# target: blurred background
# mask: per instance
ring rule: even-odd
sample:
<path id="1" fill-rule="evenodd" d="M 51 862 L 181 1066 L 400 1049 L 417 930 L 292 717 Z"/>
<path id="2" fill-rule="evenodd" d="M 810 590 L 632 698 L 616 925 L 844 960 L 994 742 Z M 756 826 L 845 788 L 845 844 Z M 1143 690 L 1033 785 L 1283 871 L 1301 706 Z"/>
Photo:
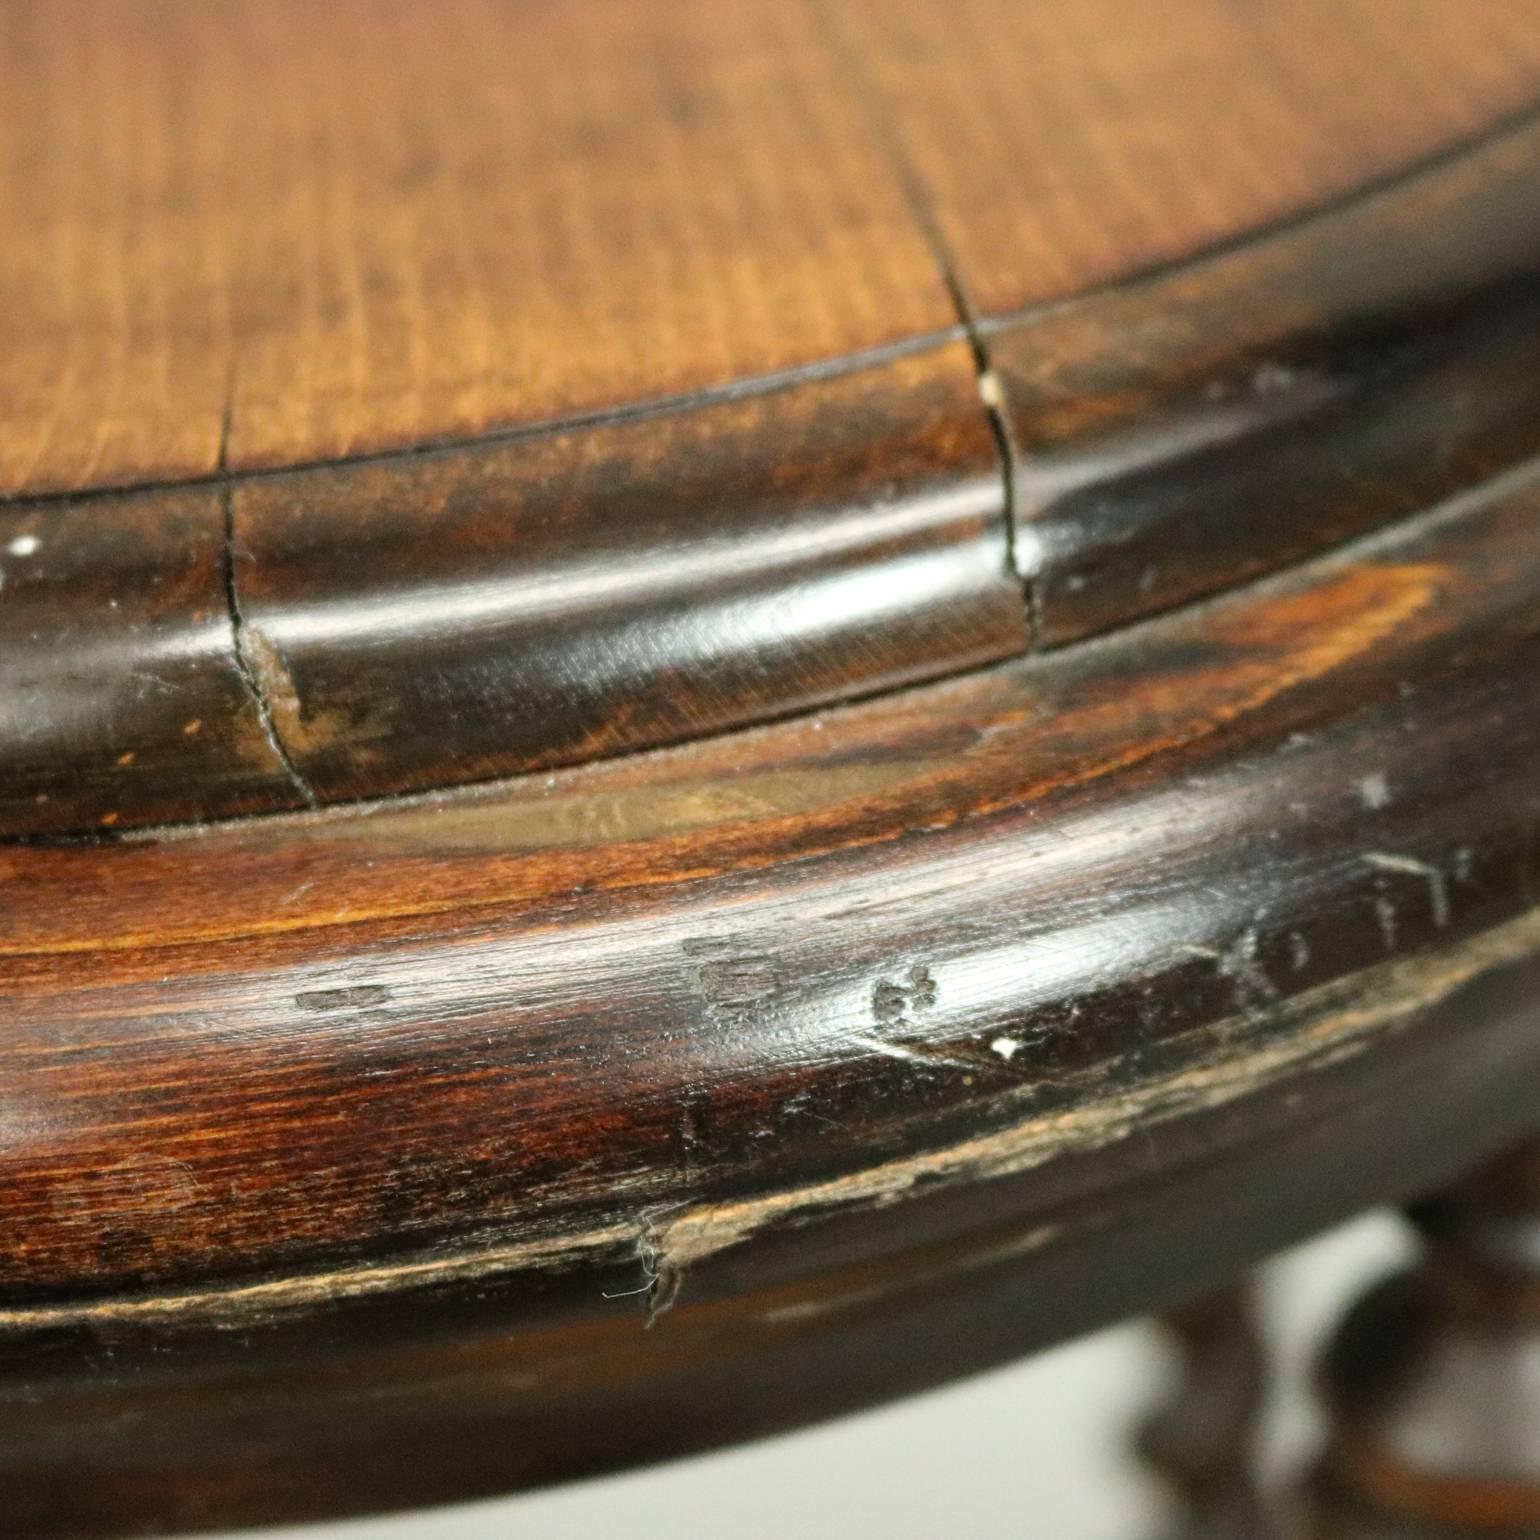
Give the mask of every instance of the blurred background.
<path id="1" fill-rule="evenodd" d="M 1134 1322 L 909 1401 L 747 1447 L 540 1493 L 381 1519 L 248 1532 L 272 1540 L 592 1540 L 611 1535 L 631 1540 L 681 1540 L 724 1535 L 736 1540 L 1023 1540 L 1155 1540 L 1167 1518 L 1162 1490 L 1129 1453 L 1131 1430 L 1172 1384 L 1176 1358 L 1155 1328 Z M 1319 1429 L 1311 1387 L 1312 1363 L 1325 1337 L 1363 1288 L 1411 1254 L 1410 1237 L 1397 1216 L 1376 1213 L 1276 1258 L 1258 1278 L 1263 1322 L 1276 1363 L 1277 1383 L 1262 1440 L 1263 1468 L 1282 1480 L 1309 1464 Z"/>

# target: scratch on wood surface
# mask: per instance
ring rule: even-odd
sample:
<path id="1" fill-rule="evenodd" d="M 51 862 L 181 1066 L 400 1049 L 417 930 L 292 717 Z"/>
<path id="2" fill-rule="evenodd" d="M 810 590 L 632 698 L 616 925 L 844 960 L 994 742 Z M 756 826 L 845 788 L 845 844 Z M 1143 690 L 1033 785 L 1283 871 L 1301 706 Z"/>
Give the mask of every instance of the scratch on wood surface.
<path id="1" fill-rule="evenodd" d="M 912 1154 L 849 1175 L 741 1199 L 655 1208 L 575 1232 L 531 1237 L 448 1255 L 184 1291 L 0 1309 L 0 1331 L 15 1332 L 114 1321 L 239 1323 L 309 1310 L 335 1301 L 510 1273 L 643 1259 L 652 1284 L 670 1279 L 662 1298 L 671 1304 L 686 1270 L 775 1226 L 834 1211 L 884 1206 L 947 1185 L 1019 1174 L 1070 1152 L 1099 1148 L 1165 1122 L 1242 1098 L 1289 1074 L 1326 1067 L 1367 1049 L 1377 1033 L 1396 1030 L 1483 972 L 1540 952 L 1540 910 L 1533 910 L 1450 950 L 1394 961 L 1309 991 L 1276 1006 L 1281 1031 L 1250 1051 L 1233 1052 L 1237 1019 L 1218 1022 L 1205 1036 L 1219 1049 L 1186 1069 L 1069 1109 L 1040 1115 L 946 1147 Z"/>
<path id="2" fill-rule="evenodd" d="M 1263 965 L 1261 958 L 1261 935 L 1257 924 L 1245 927 L 1228 947 L 1221 949 L 1208 944 L 1188 943 L 1176 947 L 1179 953 L 1214 963 L 1217 971 L 1232 987 L 1237 1008 L 1244 1012 L 1252 1012 L 1278 999 L 1280 992 Z"/>
<path id="3" fill-rule="evenodd" d="M 1367 864 L 1383 872 L 1412 875 L 1424 879 L 1428 884 L 1433 923 L 1440 929 L 1447 928 L 1451 919 L 1451 914 L 1447 880 L 1440 868 L 1418 859 L 1390 852 L 1367 852 L 1363 858 Z"/>
<path id="4" fill-rule="evenodd" d="M 1283 1016 L 1314 1023 L 1246 1054 L 1225 1054 L 1104 1101 L 1037 1118 L 940 1150 L 905 1158 L 868 1170 L 808 1187 L 731 1203 L 702 1205 L 683 1210 L 662 1228 L 657 1249 L 675 1267 L 692 1266 L 773 1224 L 810 1211 L 892 1201 L 909 1195 L 919 1183 L 984 1180 L 1023 1172 L 1073 1148 L 1090 1148 L 1114 1142 L 1150 1125 L 1244 1096 L 1301 1065 L 1325 1066 L 1366 1048 L 1374 1032 L 1400 1024 L 1487 968 L 1524 955 L 1540 945 L 1540 912 L 1532 912 L 1453 952 L 1388 964 L 1303 994 L 1278 1007 Z M 1217 1042 L 1236 1024 L 1222 1021 L 1212 1031 Z"/>

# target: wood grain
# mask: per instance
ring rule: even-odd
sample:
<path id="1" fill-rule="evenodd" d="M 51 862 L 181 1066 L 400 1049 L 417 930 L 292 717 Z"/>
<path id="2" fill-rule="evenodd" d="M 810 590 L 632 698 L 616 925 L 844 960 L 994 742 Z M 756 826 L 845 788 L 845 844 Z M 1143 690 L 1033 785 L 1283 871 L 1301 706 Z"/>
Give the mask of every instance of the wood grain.
<path id="1" fill-rule="evenodd" d="M 1540 126 L 1528 125 L 1343 208 L 1209 258 L 985 331 L 1013 453 L 1016 564 L 1031 590 L 1036 642 L 1056 646 L 1256 576 L 1443 498 L 1540 449 Z"/>
<path id="2" fill-rule="evenodd" d="M 1026 650 L 1026 609 L 1007 555 L 1004 478 L 965 345 L 957 343 L 884 366 L 679 413 L 392 462 L 314 470 L 238 484 L 231 497 L 241 643 L 273 704 L 275 732 L 314 795 L 333 801 L 527 771 L 680 740 L 974 667 Z"/>
<path id="3" fill-rule="evenodd" d="M 4 522 L 48 553 L 17 563 L 0 619 L 0 643 L 26 672 L 28 730 L 0 743 L 0 832 L 30 836 L 190 820 L 474 781 L 687 739 L 1073 641 L 1240 582 L 1438 502 L 1536 451 L 1540 418 L 1540 129 L 1521 126 L 1347 206 L 1170 272 L 976 334 L 990 368 L 981 387 L 962 340 L 722 399 L 442 449 L 123 495 L 12 501 Z M 199 498 L 206 527 L 224 510 L 224 630 L 194 601 L 152 635 L 110 606 L 73 619 L 101 643 L 86 651 L 46 645 L 61 593 L 86 606 L 94 589 L 37 583 L 83 523 L 93 528 L 68 559 L 76 575 Z M 161 664 L 179 628 L 230 682 L 219 723 L 195 743 L 181 731 L 219 703 L 192 698 Z M 126 726 L 120 676 L 154 682 L 169 708 Z"/>
<path id="4" fill-rule="evenodd" d="M 602 1264 L 478 1276 L 350 1297 L 313 1296 L 303 1317 L 248 1296 L 236 1313 L 211 1320 L 185 1308 L 49 1320 L 5 1339 L 0 1362 L 26 1392 L 0 1402 L 0 1471 L 16 1527 L 34 1535 L 81 1537 L 315 1518 L 464 1498 L 663 1458 L 796 1425 L 971 1371 L 1221 1279 L 1258 1249 L 1299 1236 L 1353 1206 L 1447 1179 L 1480 1136 L 1508 1137 L 1527 1115 L 1521 1090 L 1539 1067 L 1523 997 L 1540 983 L 1540 968 L 1495 967 L 1491 949 L 1477 981 L 1447 993 L 1449 965 L 1368 983 L 1358 1000 L 1381 1024 L 1353 1053 L 1328 1033 L 1288 1080 L 1199 1109 L 1188 1097 L 1181 1118 L 1141 1119 L 1134 1133 L 985 1187 L 967 1225 L 952 1207 L 952 1237 L 906 1247 L 899 1237 L 951 1204 L 935 1191 L 886 1212 L 806 1214 L 773 1245 L 757 1241 L 758 1288 L 749 1285 L 732 1250 L 696 1263 L 673 1307 L 644 1328 L 640 1233 L 625 1237 Z M 1245 1061 L 1231 1057 L 1221 1084 L 1245 1081 Z"/>
<path id="5" fill-rule="evenodd" d="M 0 494 L 123 485 L 357 455 L 609 411 L 820 363 L 953 327 L 958 318 L 924 226 L 935 220 L 976 309 L 995 313 L 1080 291 L 1299 214 L 1482 131 L 1540 96 L 1540 48 L 1527 0 L 1365 0 L 1349 9 L 1319 0 L 1197 0 L 1129 10 L 1109 3 L 818 6 L 746 0 L 681 3 L 347 0 L 340 4 L 39 1 L 0 16 L 0 294 Z"/>
<path id="6" fill-rule="evenodd" d="M 1171 0 L 1141 7 L 1105 0 L 1060 4 L 973 0 L 938 6 L 922 0 L 855 0 L 827 9 L 852 71 L 866 79 L 975 314 L 992 317 L 1058 300 L 1193 256 L 1321 208 L 1540 105 L 1540 35 L 1530 0 L 1354 0 Z"/>
<path id="7" fill-rule="evenodd" d="M 684 411 L 424 455 L 60 503 L 34 500 L 0 506 L 0 668 L 14 727 L 0 738 L 0 829 L 15 838 L 193 821 L 480 780 L 675 741 L 961 671 L 1026 650 L 1023 593 L 1008 561 L 1005 479 L 965 345 L 955 342 L 880 366 Z"/>
<path id="8" fill-rule="evenodd" d="M 1535 852 L 1528 829 L 1540 570 L 1536 494 L 1529 486 L 1433 521 L 1433 529 L 1047 664 L 1021 665 L 817 718 L 454 797 L 92 847 L 5 850 L 6 1094 L 27 1137 L 4 1151 L 0 1194 L 24 1242 L 3 1261 L 11 1295 L 172 1282 L 437 1244 L 443 1237 L 563 1229 L 586 1212 L 731 1193 L 828 1175 L 925 1142 L 934 1119 L 977 1126 L 993 1096 L 1062 1099 L 1074 1074 L 1240 1009 L 1244 1014 L 1385 955 L 1474 932 L 1522 908 Z M 187 1196 L 172 1209 L 102 1175 L 143 1154 Z M 861 1131 L 848 1146 L 823 1118 Z"/>
<path id="9" fill-rule="evenodd" d="M 1521 0 L 1173 0 L 1171 6 L 578 1 L 38 2 L 0 14 L 0 1208 L 0 1514 L 51 1540 L 314 1516 L 485 1492 L 669 1455 L 869 1403 L 1180 1296 L 1329 1221 L 1449 1177 L 1532 1122 L 1540 957 L 1540 438 L 1539 34 Z"/>
<path id="10" fill-rule="evenodd" d="M 64 1536 L 302 1516 L 491 1490 L 744 1436 L 937 1379 L 1200 1285 L 1339 1214 L 1446 1177 L 1531 1120 L 1539 946 L 1533 764 L 1540 747 L 1540 487 L 1530 469 L 1440 512 L 1278 579 L 1080 648 L 804 719 L 486 789 L 89 845 L 11 847 L 0 853 L 4 1251 L 0 1347 L 0 1472 L 33 1529 Z"/>
<path id="11" fill-rule="evenodd" d="M 186 487 L 71 504 L 0 505 L 0 825 L 10 835 L 46 830 L 106 832 L 150 819 L 194 819 L 302 804 L 233 650 L 227 599 L 229 564 L 220 495 L 210 487 Z"/>
<path id="12" fill-rule="evenodd" d="M 943 284 L 882 152 L 807 12 L 767 0 L 635 6 L 630 0 L 549 0 L 537 5 L 451 0 L 425 7 L 406 0 L 121 3 L 48 0 L 4 9 L 0 29 L 0 198 L 9 231 L 0 253 L 0 492 L 73 489 L 329 459 L 687 394 L 944 329 L 955 321 Z"/>

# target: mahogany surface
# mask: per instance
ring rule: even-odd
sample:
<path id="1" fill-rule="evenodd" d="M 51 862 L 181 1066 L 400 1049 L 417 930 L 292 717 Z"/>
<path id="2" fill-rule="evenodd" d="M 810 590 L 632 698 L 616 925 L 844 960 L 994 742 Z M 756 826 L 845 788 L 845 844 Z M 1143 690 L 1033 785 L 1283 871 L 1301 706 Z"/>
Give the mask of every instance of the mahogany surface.
<path id="1" fill-rule="evenodd" d="M 0 1506 L 16 1533 L 84 1537 L 338 1514 L 487 1492 L 668 1456 L 867 1404 L 1186 1295 L 1357 1207 L 1421 1192 L 1533 1127 L 1540 969 L 1540 30 L 1523 0 L 1180 0 L 1169 6 L 706 3 L 42 4 L 0 11 L 0 465 Z"/>
<path id="2" fill-rule="evenodd" d="M 1252 577 L 1434 502 L 1533 453 L 1540 427 L 1534 272 L 1540 241 L 1540 125 L 1513 113 L 1478 137 L 1404 163 L 1345 198 L 1175 267 L 1004 322 L 957 311 L 950 341 L 919 335 L 794 376 L 534 432 L 254 474 L 236 453 L 236 406 L 227 413 L 214 478 L 126 491 L 18 497 L 0 506 L 0 673 L 15 722 L 0 744 L 0 830 L 34 835 L 183 822 L 472 782 L 687 739 L 1073 641 Z M 149 33 L 185 64 L 174 26 Z M 156 422 L 185 423 L 162 402 Z"/>
<path id="3" fill-rule="evenodd" d="M 1028 584 L 1038 644 L 1057 646 L 1256 575 L 1429 504 L 1540 448 L 1540 384 L 1535 277 L 1540 240 L 1540 125 L 1529 122 L 1451 159 L 1416 171 L 1333 212 L 1161 273 L 983 333 L 1014 443 L 1015 560 Z"/>
<path id="4" fill-rule="evenodd" d="M 11 1134 L 0 1189 L 11 1223 L 3 1330 L 11 1409 L 0 1452 L 32 1523 L 86 1533 L 146 1512 L 160 1525 L 389 1505 L 568 1474 L 767 1428 L 922 1383 L 1183 1292 L 1360 1204 L 1419 1189 L 1529 1124 L 1540 1051 L 1529 1003 L 1539 976 L 1532 759 L 1540 745 L 1539 491 L 1527 470 L 1506 487 L 1289 576 L 1078 649 L 800 721 L 463 794 L 88 845 L 9 847 L 4 1076 Z M 100 1472 L 78 1483 L 82 1438 Z"/>
<path id="5" fill-rule="evenodd" d="M 310 795 L 325 802 L 494 776 L 682 739 L 995 661 L 1025 651 L 1028 619 L 1006 557 L 1005 488 L 966 346 L 957 341 L 939 349 L 774 394 L 396 463 L 312 470 L 238 486 L 230 495 L 242 642 L 272 708 L 274 730 Z"/>

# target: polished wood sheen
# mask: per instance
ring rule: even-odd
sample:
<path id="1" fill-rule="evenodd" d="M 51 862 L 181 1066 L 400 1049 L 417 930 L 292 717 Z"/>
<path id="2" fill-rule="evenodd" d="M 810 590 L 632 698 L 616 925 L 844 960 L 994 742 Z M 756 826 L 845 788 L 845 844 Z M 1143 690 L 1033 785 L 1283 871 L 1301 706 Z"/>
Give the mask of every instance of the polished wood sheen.
<path id="1" fill-rule="evenodd" d="M 274 730 L 308 793 L 327 801 L 508 774 L 686 738 L 995 661 L 1024 650 L 1027 630 L 1021 587 L 1008 562 L 1004 484 L 967 349 L 959 342 L 881 367 L 704 408 L 393 463 L 312 470 L 243 484 L 230 493 L 240 647 L 272 709 Z"/>
<path id="2" fill-rule="evenodd" d="M 850 1410 L 1223 1284 L 1239 1267 L 1360 1207 L 1430 1191 L 1534 1127 L 1540 976 L 1540 33 L 1527 0 L 1176 0 L 1170 5 L 591 0 L 39 3 L 0 8 L 0 1314 L 0 1529 L 55 1540 L 312 1518 L 490 1493 L 656 1459 Z"/>
<path id="3" fill-rule="evenodd" d="M 1195 1051 L 1197 1026 L 1250 1013 L 1419 946 L 1447 945 L 1523 914 L 1533 873 L 1530 754 L 1540 742 L 1540 482 L 1528 471 L 1508 485 L 1366 549 L 1102 645 L 683 750 L 511 781 L 480 795 L 125 841 L 113 848 L 13 846 L 0 859 L 15 905 L 0 946 L 13 971 L 0 1071 L 30 1134 L 0 1167 L 0 1200 L 29 1238 L 0 1274 L 16 1296 L 94 1281 L 116 1287 L 323 1262 L 516 1228 L 563 1233 L 596 1204 L 618 1224 L 644 1206 L 837 1174 L 847 1137 L 857 1164 L 959 1118 L 976 1131 L 988 1105 L 1020 1084 L 1054 1104 L 1110 1058 Z M 173 1225 L 144 1230 L 138 1185 L 94 1184 L 125 1150 L 150 1152 L 187 1192 Z M 67 1074 L 69 1118 L 47 1113 Z M 66 1199 L 81 1187 L 96 1194 L 82 1215 Z"/>
<path id="4" fill-rule="evenodd" d="M 1425 1187 L 1530 1120 L 1537 1047 L 1527 1006 L 1540 976 L 1531 764 L 1540 746 L 1540 491 L 1531 474 L 1268 587 L 1132 630 L 1116 641 L 806 720 L 461 796 L 95 846 L 9 849 L 4 1061 L 9 1127 L 0 1191 L 13 1225 L 0 1327 L 14 1400 L 0 1430 L 7 1480 L 36 1527 L 91 1533 L 146 1513 L 162 1526 L 384 1506 L 550 1478 L 764 1429 L 926 1382 L 1184 1291 L 1357 1205 Z M 73 1481 L 85 1436 L 93 1452 L 92 1482 Z"/>
<path id="5" fill-rule="evenodd" d="M 0 504 L 0 767 L 0 828 L 9 836 L 40 830 L 107 830 L 151 816 L 233 814 L 291 803 L 294 790 L 232 641 L 229 606 L 230 554 L 218 491 L 188 485 L 157 493 L 39 506 Z"/>
<path id="6" fill-rule="evenodd" d="M 879 366 L 697 409 L 406 458 L 61 503 L 0 505 L 0 561 L 6 568 L 0 672 L 26 721 L 0 743 L 0 830 L 32 834 L 179 822 L 475 780 L 669 742 L 966 669 L 1024 651 L 1028 627 L 1021 586 L 1009 563 L 1005 484 L 967 348 L 958 341 Z M 64 603 L 83 634 L 73 643 L 54 620 Z"/>
<path id="7" fill-rule="evenodd" d="M 1007 320 L 975 316 L 897 149 L 877 162 L 909 189 L 913 239 L 936 247 L 915 289 L 947 277 L 961 308 L 930 332 L 872 334 L 867 354 L 818 355 L 782 374 L 550 424 L 568 408 L 554 397 L 532 425 L 422 452 L 363 455 L 376 441 L 292 439 L 282 455 L 246 453 L 240 396 L 225 401 L 212 465 L 146 470 L 190 483 L 102 494 L 97 468 L 0 508 L 0 666 L 27 719 L 0 743 L 0 832 L 33 836 L 195 821 L 472 782 L 678 741 L 1064 644 L 1247 579 L 1432 503 L 1536 451 L 1540 129 L 1518 108 L 1367 181 L 1189 262 L 1110 288 L 1088 267 L 1081 299 Z M 254 23 L 168 9 L 114 41 L 113 55 L 160 49 L 178 70 L 203 57 L 191 40 L 232 47 Z M 207 556 L 192 586 L 177 542 L 137 548 L 133 598 L 113 603 L 125 575 L 108 556 L 169 521 L 192 522 Z M 85 647 L 61 646 L 53 622 L 62 594 L 92 595 Z M 40 304 L 13 312 L 31 343 L 67 360 Z M 181 432 L 192 419 L 175 402 L 133 391 L 162 432 Z M 692 45 L 735 60 L 747 34 L 692 31 Z M 1469 41 L 1473 61 L 1505 34 L 1497 5 Z M 319 44 L 342 48 L 359 13 L 337 7 Z M 40 151 L 20 161 L 19 196 L 58 158 Z M 265 299 L 291 321 L 280 273 L 265 269 Z M 855 281 L 830 268 L 821 276 L 820 307 Z M 832 101 L 860 79 L 855 63 L 830 70 Z M 530 38 L 558 25 L 559 8 L 534 7 Z M 393 217 L 406 217 L 416 195 L 390 182 Z M 617 148 L 608 137 L 572 148 L 600 161 Z M 373 176 L 378 144 L 347 140 Z M 677 15 L 653 39 L 671 62 Z M 133 313 L 151 315 L 166 301 L 146 289 Z M 454 437 L 464 426 L 407 435 L 407 442 Z M 783 54 L 767 47 L 754 67 L 774 73 Z M 853 141 L 870 132 L 869 115 L 854 110 Z M 90 309 L 85 290 L 69 303 L 75 323 Z M 28 440 L 19 418 L 2 441 Z"/>
<path id="8" fill-rule="evenodd" d="M 1332 215 L 988 332 L 985 344 L 1013 445 L 1017 562 L 1030 591 L 1038 643 L 1055 646 L 1236 583 L 1428 504 L 1540 448 L 1540 312 L 1536 284 L 1540 234 L 1540 124 L 1503 132 L 1477 149 L 1387 185 Z"/>

